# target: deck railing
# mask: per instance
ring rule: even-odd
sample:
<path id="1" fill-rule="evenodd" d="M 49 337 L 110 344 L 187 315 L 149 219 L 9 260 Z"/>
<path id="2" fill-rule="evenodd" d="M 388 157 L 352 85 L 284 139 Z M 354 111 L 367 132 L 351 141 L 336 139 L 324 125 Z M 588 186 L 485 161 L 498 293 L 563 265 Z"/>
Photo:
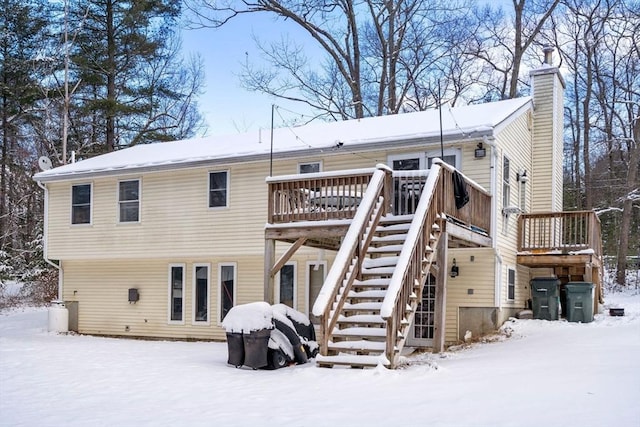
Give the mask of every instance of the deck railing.
<path id="1" fill-rule="evenodd" d="M 594 211 L 575 211 L 571 212 L 554 212 L 525 214 L 519 215 L 518 226 L 518 252 L 540 253 L 557 252 L 564 253 L 591 250 L 598 255 L 602 255 L 601 238 L 601 227 L 599 219 Z"/>
<path id="2" fill-rule="evenodd" d="M 376 168 L 346 171 L 318 173 L 272 177 L 267 178 L 268 190 L 268 223 L 272 224 L 305 221 L 324 221 L 334 219 L 352 219 L 367 189 L 373 174 Z"/>

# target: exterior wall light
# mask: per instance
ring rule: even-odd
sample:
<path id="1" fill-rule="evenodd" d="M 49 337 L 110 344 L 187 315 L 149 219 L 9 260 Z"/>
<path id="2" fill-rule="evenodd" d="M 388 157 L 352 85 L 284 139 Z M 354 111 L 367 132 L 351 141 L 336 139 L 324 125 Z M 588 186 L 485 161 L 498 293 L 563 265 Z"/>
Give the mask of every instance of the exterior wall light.
<path id="1" fill-rule="evenodd" d="M 486 155 L 486 150 L 484 147 L 482 142 L 480 142 L 477 144 L 477 148 L 475 150 L 474 155 L 476 159 L 480 158 L 484 158 Z"/>
<path id="2" fill-rule="evenodd" d="M 453 260 L 451 269 L 450 273 L 450 277 L 454 278 L 458 276 L 459 274 L 459 268 L 456 263 L 456 259 L 454 258 Z"/>

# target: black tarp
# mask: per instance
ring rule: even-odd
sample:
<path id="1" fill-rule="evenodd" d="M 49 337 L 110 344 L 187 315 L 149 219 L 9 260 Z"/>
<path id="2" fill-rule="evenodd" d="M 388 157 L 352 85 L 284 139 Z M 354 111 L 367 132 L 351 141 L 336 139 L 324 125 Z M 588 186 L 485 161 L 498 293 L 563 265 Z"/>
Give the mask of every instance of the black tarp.
<path id="1" fill-rule="evenodd" d="M 460 209 L 467 204 L 469 200 L 469 196 L 467 190 L 467 185 L 463 177 L 458 171 L 454 171 L 452 177 L 454 189 L 455 203 L 457 209 Z"/>

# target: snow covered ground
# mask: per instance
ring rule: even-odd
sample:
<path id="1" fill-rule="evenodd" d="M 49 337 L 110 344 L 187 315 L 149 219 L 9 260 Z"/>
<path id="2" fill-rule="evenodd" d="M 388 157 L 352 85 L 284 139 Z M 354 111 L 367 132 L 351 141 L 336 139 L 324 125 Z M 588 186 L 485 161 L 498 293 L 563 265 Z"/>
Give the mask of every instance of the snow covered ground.
<path id="1" fill-rule="evenodd" d="M 226 343 L 143 341 L 47 333 L 47 309 L 37 308 L 16 309 L 0 313 L 0 426 L 336 426 L 357 425 L 380 426 L 422 425 L 439 426 L 640 426 L 640 293 L 631 291 L 607 296 L 607 303 L 593 323 L 578 324 L 561 321 L 520 320 L 507 323 L 497 340 L 459 348 L 440 355 L 424 354 L 406 358 L 403 368 L 393 371 L 382 368 L 367 370 L 317 368 L 313 363 L 272 371 L 237 369 L 226 364 L 227 352 Z M 609 317 L 608 307 L 625 307 L 625 317 Z"/>

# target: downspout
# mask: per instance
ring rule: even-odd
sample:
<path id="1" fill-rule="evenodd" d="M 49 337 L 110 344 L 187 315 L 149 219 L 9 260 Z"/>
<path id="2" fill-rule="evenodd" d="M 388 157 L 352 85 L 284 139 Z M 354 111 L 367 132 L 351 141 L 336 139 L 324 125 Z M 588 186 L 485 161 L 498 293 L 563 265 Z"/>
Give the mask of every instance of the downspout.
<path id="1" fill-rule="evenodd" d="M 491 148 L 490 167 L 490 176 L 492 200 L 491 209 L 491 227 L 492 247 L 494 250 L 495 256 L 494 277 L 494 306 L 501 310 L 502 294 L 502 273 L 501 275 L 503 261 L 497 245 L 497 206 L 498 202 L 497 197 L 497 173 L 496 168 L 498 155 L 498 151 L 494 142 L 489 140 L 487 136 L 483 136 L 483 143 L 487 145 Z"/>
<path id="2" fill-rule="evenodd" d="M 43 258 L 45 262 L 57 269 L 59 273 L 58 286 L 58 293 L 57 300 L 62 301 L 63 270 L 61 265 L 55 263 L 48 258 L 48 243 L 47 239 L 48 233 L 48 202 L 49 198 L 48 193 L 48 188 L 43 184 L 39 181 L 36 181 L 38 186 L 44 190 L 44 208 L 43 231 Z"/>

